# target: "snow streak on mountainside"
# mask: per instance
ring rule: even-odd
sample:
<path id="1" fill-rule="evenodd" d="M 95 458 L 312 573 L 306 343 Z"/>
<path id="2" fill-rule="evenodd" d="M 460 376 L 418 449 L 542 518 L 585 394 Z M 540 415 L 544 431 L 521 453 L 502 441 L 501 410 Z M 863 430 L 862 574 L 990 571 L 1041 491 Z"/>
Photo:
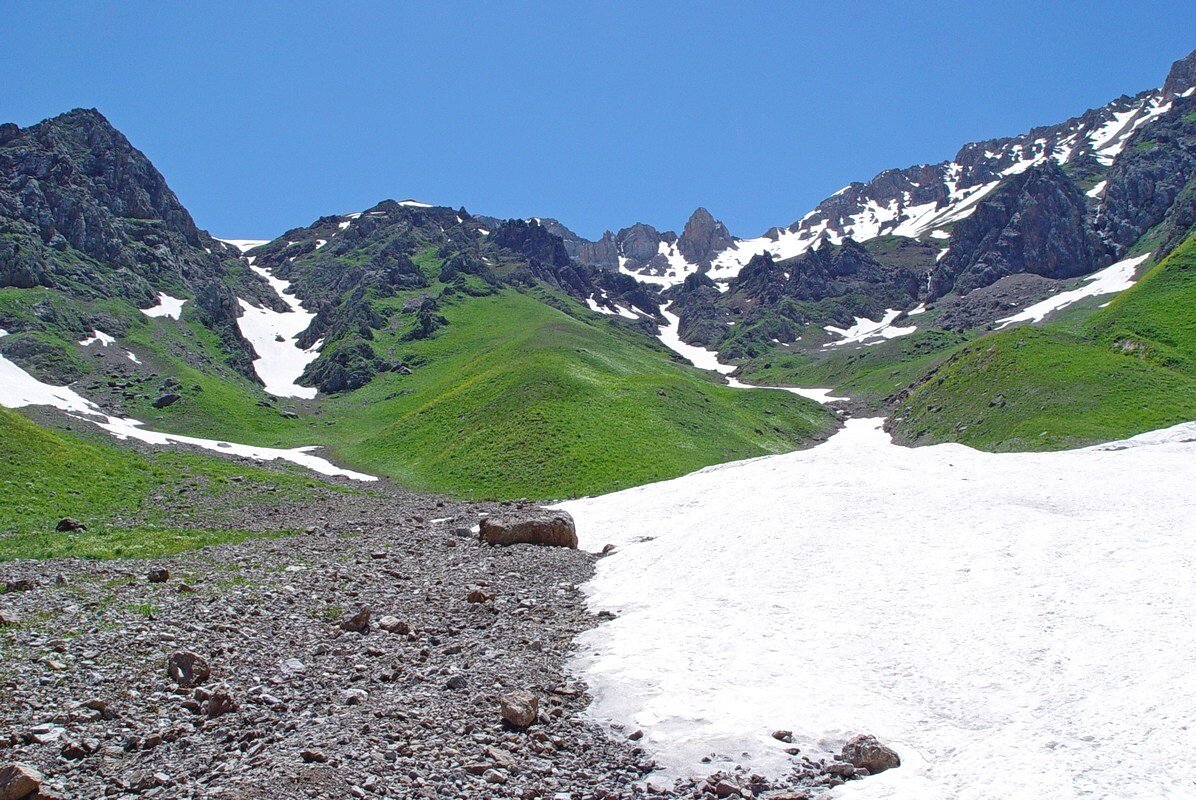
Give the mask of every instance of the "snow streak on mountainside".
<path id="1" fill-rule="evenodd" d="M 307 311 L 293 295 L 289 282 L 277 278 L 266 269 L 254 266 L 254 256 L 247 256 L 250 268 L 266 280 L 289 309 L 282 312 L 238 298 L 242 313 L 237 322 L 242 335 L 252 344 L 257 355 L 253 362 L 253 367 L 267 392 L 280 397 L 314 398 L 318 392 L 315 387 L 300 386 L 297 382 L 309 364 L 319 356 L 319 342 L 308 348 L 301 347 L 297 339 L 310 325 L 316 314 Z M 242 253 L 268 243 L 268 240 L 221 240 L 239 249 Z M 321 240 L 319 248 L 327 241 Z"/>
<path id="2" fill-rule="evenodd" d="M 224 455 L 238 456 L 261 461 L 285 460 L 327 476 L 340 476 L 362 481 L 376 481 L 374 476 L 337 467 L 327 460 L 311 453 L 318 446 L 309 446 L 286 449 L 257 446 L 154 431 L 143 428 L 143 423 L 135 419 L 107 414 L 96 405 L 67 386 L 54 386 L 40 381 L 0 354 L 0 406 L 15 408 L 30 406 L 46 406 L 55 408 L 78 420 L 91 423 L 122 440 L 131 439 L 153 445 L 189 445 Z M 7 331 L 0 330 L 0 338 L 7 336 Z"/>
<path id="3" fill-rule="evenodd" d="M 902 767 L 834 789 L 834 797 L 946 800 L 1129 798 L 1136 800 L 1190 797 L 1196 771 L 1189 754 L 1196 699 L 1188 684 L 1196 664 L 1196 629 L 1191 624 L 1196 505 L 1189 488 L 1196 479 L 1196 423 L 1085 450 L 1048 454 L 987 454 L 954 444 L 910 449 L 893 445 L 875 420 L 855 419 L 827 443 L 806 451 L 712 467 L 675 480 L 566 503 L 586 550 L 616 545 L 585 587 L 592 611 L 614 611 L 617 617 L 581 635 L 575 667 L 591 688 L 594 718 L 644 732 L 641 742 L 669 774 L 704 774 L 739 763 L 759 772 L 784 772 L 790 760 L 771 731 L 791 729 L 804 757 L 831 753 L 856 732 L 872 733 L 899 751 Z"/>

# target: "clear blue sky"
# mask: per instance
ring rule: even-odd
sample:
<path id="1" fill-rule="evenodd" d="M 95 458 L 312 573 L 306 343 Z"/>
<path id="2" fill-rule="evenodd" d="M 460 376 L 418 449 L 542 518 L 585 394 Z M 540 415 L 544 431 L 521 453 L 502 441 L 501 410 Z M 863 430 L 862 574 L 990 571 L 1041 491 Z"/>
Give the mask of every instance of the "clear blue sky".
<path id="1" fill-rule="evenodd" d="M 359 210 L 387 197 L 413 197 L 498 216 L 555 216 L 587 237 L 639 221 L 678 230 L 694 207 L 704 204 L 739 236 L 790 223 L 840 186 L 890 167 L 949 159 L 964 141 L 1008 135 L 1067 118 L 1119 95 L 1161 85 L 1170 63 L 1196 47 L 1196 2 L 1092 3 L 1051 2 L 953 3 L 485 3 L 73 3 L 0 1 L 2 25 L 0 119 L 24 126 L 77 106 L 97 107 L 156 163 L 201 226 L 227 237 L 271 237 L 323 214 Z"/>

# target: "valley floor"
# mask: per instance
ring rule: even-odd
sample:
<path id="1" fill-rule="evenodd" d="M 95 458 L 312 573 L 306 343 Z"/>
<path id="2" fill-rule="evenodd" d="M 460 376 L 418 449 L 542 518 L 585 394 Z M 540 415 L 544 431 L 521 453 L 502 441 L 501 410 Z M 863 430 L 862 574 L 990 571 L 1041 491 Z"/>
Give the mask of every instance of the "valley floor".
<path id="1" fill-rule="evenodd" d="M 234 523 L 272 536 L 150 560 L 93 561 L 70 559 L 0 562 L 0 707 L 0 763 L 32 764 L 46 777 L 46 796 L 77 799 L 105 797 L 224 798 L 384 797 L 411 798 L 515 797 L 608 789 L 611 797 L 631 796 L 633 783 L 652 766 L 645 754 L 584 720 L 585 689 L 568 678 L 564 665 L 576 634 L 597 621 L 585 611 L 577 586 L 592 574 L 594 557 L 576 549 L 482 546 L 469 530 L 481 513 L 503 510 L 496 504 L 463 504 L 374 487 L 368 493 L 328 494 L 316 502 L 278 502 L 247 511 Z M 529 690 L 539 698 L 542 719 L 525 732 L 504 727 L 498 697 L 513 690 Z M 166 674 L 167 656 L 190 650 L 208 661 L 212 677 L 194 689 L 178 687 Z M 347 632 L 338 625 L 366 605 L 373 613 L 368 633 Z M 153 569 L 169 570 L 165 583 L 147 580 Z M 483 602 L 469 602 L 474 588 L 492 596 Z M 393 633 L 382 628 L 387 614 L 396 618 Z"/>
<path id="2" fill-rule="evenodd" d="M 827 443 L 810 450 L 713 467 L 682 478 L 570 503 L 585 549 L 616 544 L 586 588 L 591 609 L 613 611 L 618 618 L 584 633 L 574 667 L 592 688 L 594 719 L 644 730 L 644 744 L 671 776 L 697 774 L 739 763 L 761 772 L 782 773 L 793 761 L 769 732 L 791 728 L 804 754 L 818 757 L 859 731 L 874 734 L 900 752 L 904 766 L 834 790 L 845 797 L 975 800 L 995 798 L 1176 798 L 1193 796 L 1196 772 L 1189 755 L 1196 700 L 1189 682 L 1196 669 L 1196 632 L 1189 615 L 1196 592 L 1196 423 L 1084 450 L 1045 454 L 987 454 L 954 444 L 912 449 L 893 445 L 876 420 L 855 419 Z"/>

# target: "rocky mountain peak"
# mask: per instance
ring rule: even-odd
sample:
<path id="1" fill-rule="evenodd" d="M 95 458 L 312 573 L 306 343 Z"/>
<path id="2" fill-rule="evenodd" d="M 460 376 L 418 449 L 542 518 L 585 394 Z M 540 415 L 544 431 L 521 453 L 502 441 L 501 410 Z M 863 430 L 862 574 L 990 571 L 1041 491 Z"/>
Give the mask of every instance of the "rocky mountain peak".
<path id="1" fill-rule="evenodd" d="M 145 155 L 131 144 L 98 110 L 78 108 L 6 136 L 5 153 L 0 159 L 0 169 L 24 174 L 44 185 L 69 184 L 71 189 L 84 189 L 92 201 L 105 207 L 115 216 L 143 220 L 160 220 L 194 246 L 201 244 L 199 232 L 191 216 L 181 204 L 162 176 Z M 85 179 L 74 179 L 81 172 Z"/>
<path id="2" fill-rule="evenodd" d="M 1162 90 L 1165 97 L 1184 92 L 1196 85 L 1196 49 L 1185 57 L 1174 62 L 1171 67 Z"/>
<path id="3" fill-rule="evenodd" d="M 724 224 L 713 217 L 707 209 L 699 206 L 693 213 L 687 222 L 681 235 L 677 241 L 678 251 L 690 262 L 705 268 L 709 268 L 714 257 L 733 244 L 733 238 Z"/>

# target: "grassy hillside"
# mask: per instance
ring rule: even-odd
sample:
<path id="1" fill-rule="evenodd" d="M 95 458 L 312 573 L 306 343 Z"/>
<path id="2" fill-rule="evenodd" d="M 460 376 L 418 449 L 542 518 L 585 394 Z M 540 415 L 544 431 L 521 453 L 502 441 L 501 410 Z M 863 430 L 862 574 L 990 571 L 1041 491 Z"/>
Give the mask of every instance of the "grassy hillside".
<path id="1" fill-rule="evenodd" d="M 819 351 L 777 348 L 744 364 L 741 371 L 742 380 L 761 385 L 791 385 L 834 389 L 835 395 L 848 397 L 868 408 L 879 410 L 884 407 L 886 399 L 909 385 L 946 358 L 960 345 L 968 339 L 967 335 L 934 328 L 927 328 L 910 335 L 889 340 L 866 347 L 830 348 Z"/>
<path id="2" fill-rule="evenodd" d="M 930 372 L 892 416 L 892 428 L 897 441 L 914 444 L 955 441 L 991 451 L 1061 449 L 1105 441 L 1196 419 L 1196 236 L 1147 273 L 1136 286 L 1123 293 L 1080 325 L 1012 329 L 982 337 L 961 349 L 937 370 Z"/>
<path id="3" fill-rule="evenodd" d="M 95 352 L 74 344 L 86 327 L 77 315 L 104 315 L 105 325 L 144 361 L 144 368 L 117 357 L 118 369 L 155 376 L 116 399 L 125 413 L 159 430 L 271 446 L 327 445 L 334 460 L 415 488 L 471 497 L 546 499 L 602 492 L 675 476 L 718 462 L 792 450 L 832 430 L 834 417 L 811 402 L 780 392 L 730 390 L 713 377 L 678 361 L 670 351 L 627 324 L 599 315 L 542 288 L 520 292 L 510 288 L 484 296 L 462 293 L 441 299 L 448 324 L 429 339 L 410 339 L 411 315 L 393 313 L 419 291 L 373 300 L 388 324 L 372 332 L 371 347 L 388 360 L 411 365 L 411 374 L 383 373 L 362 389 L 309 401 L 279 400 L 220 364 L 219 343 L 184 310 L 183 320 L 151 319 L 118 301 L 79 304 L 48 290 L 6 290 L 0 294 L 0 312 L 37 322 L 55 344 L 46 357 L 74 367 L 46 371 L 45 379 L 57 383 L 79 379 L 78 388 L 100 392 L 109 378 Z M 182 400 L 166 408 L 154 408 L 155 389 L 168 377 L 179 380 Z M 115 458 L 112 478 L 131 482 L 139 472 Z"/>
<path id="4" fill-rule="evenodd" d="M 162 497 L 191 493 L 204 496 L 224 508 L 260 502 L 267 486 L 269 501 L 305 495 L 317 488 L 341 491 L 300 472 L 258 469 L 221 458 L 174 451 L 148 454 L 97 436 L 93 438 L 47 430 L 14 411 L 0 407 L 0 442 L 4 443 L 0 467 L 0 561 L 68 555 L 97 558 L 150 556 L 240 539 L 250 535 L 246 531 L 188 527 L 185 520 L 164 518 L 160 508 Z M 55 534 L 54 525 L 64 516 L 76 517 L 89 526 L 87 533 Z"/>
<path id="5" fill-rule="evenodd" d="M 421 364 L 412 375 L 390 374 L 378 378 L 362 390 L 327 402 L 336 452 L 347 462 L 391 476 L 406 485 L 467 496 L 551 498 L 603 492 L 678 475 L 718 462 L 791 450 L 832 429 L 834 417 L 815 404 L 786 393 L 729 389 L 709 375 L 677 361 L 671 353 L 628 326 L 576 308 L 571 302 L 541 291 L 538 296 L 506 290 L 487 297 L 460 297 L 442 309 L 449 324 L 430 340 L 404 341 L 399 331 L 376 337 L 376 350 L 393 349 L 405 362 Z"/>

